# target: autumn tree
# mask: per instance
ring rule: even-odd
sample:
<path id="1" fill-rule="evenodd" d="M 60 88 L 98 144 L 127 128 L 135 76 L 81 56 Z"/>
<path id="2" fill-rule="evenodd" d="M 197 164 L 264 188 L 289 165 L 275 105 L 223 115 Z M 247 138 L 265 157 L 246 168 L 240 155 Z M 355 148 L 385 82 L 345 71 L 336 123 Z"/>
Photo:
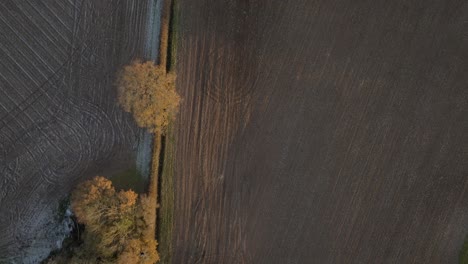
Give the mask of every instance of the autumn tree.
<path id="1" fill-rule="evenodd" d="M 164 133 L 170 120 L 173 119 L 179 106 L 180 98 L 175 89 L 175 74 L 166 72 L 165 67 L 154 65 L 152 61 L 142 62 L 138 60 L 123 68 L 117 81 L 119 103 L 125 111 L 132 113 L 138 125 L 146 128 L 151 132 L 155 133 L 160 132 Z"/>
<path id="2" fill-rule="evenodd" d="M 157 244 L 153 234 L 148 233 L 150 219 L 148 217 L 146 199 L 138 199 L 138 195 L 132 191 L 126 191 L 122 190 L 117 192 L 110 181 L 103 177 L 98 176 L 79 185 L 73 193 L 71 201 L 72 209 L 76 216 L 78 222 L 84 224 L 85 230 L 83 237 L 83 244 L 80 248 L 76 249 L 73 257 L 70 262 L 81 263 L 95 263 L 96 259 L 101 263 L 126 263 L 130 264 L 137 263 L 154 263 L 159 260 L 159 256 L 156 250 Z"/>

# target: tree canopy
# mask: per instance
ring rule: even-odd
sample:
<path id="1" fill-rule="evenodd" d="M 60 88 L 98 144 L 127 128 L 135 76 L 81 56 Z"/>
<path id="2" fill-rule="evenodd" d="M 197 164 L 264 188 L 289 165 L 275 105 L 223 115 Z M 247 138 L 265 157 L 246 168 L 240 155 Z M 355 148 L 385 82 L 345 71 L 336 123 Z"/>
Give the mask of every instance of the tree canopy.
<path id="1" fill-rule="evenodd" d="M 98 176 L 79 185 L 72 194 L 71 205 L 78 222 L 84 225 L 84 232 L 82 236 L 82 244 L 74 249 L 70 256 L 60 255 L 50 260 L 49 263 L 111 263 L 134 264 L 152 264 L 158 262 L 157 242 L 154 237 L 154 232 L 148 231 L 153 219 L 148 205 L 149 199 L 144 195 L 140 196 L 132 191 L 116 191 L 111 182 L 105 178 Z"/>
<path id="2" fill-rule="evenodd" d="M 120 74 L 117 82 L 119 103 L 125 111 L 133 113 L 134 118 L 139 126 L 147 128 L 151 132 L 160 132 L 164 133 L 170 120 L 174 118 L 180 102 L 180 98 L 175 89 L 175 74 L 171 73 L 167 73 L 164 67 L 155 65 L 152 61 L 142 62 L 137 60 L 129 65 L 124 67 Z"/>

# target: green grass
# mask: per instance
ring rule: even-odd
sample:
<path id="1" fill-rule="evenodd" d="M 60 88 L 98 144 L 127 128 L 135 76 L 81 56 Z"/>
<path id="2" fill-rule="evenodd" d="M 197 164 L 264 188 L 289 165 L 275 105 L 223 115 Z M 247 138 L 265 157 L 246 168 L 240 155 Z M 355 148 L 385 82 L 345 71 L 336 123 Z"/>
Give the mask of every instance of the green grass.
<path id="1" fill-rule="evenodd" d="M 157 227 L 158 250 L 161 258 L 159 264 L 168 264 L 172 263 L 172 256 L 173 252 L 172 245 L 172 236 L 174 221 L 174 166 L 175 140 L 173 123 L 170 123 L 168 127 L 165 139 L 164 154 L 164 161 L 160 178 L 160 183 L 159 187 L 160 195 L 159 199 L 160 205 L 158 216 Z M 168 58 L 167 66 L 169 71 L 175 71 L 176 66 L 178 33 L 179 12 L 177 0 L 173 0 L 172 2 L 170 22 L 169 27 L 168 44 L 169 46 L 167 50 L 168 54 L 167 58 Z"/>
<path id="2" fill-rule="evenodd" d="M 160 199 L 160 207 L 158 217 L 158 239 L 159 245 L 158 249 L 161 257 L 160 264 L 167 264 L 171 263 L 172 255 L 172 233 L 173 227 L 174 205 L 174 161 L 175 139 L 173 133 L 173 125 L 170 123 L 165 139 L 164 160 L 163 169 L 161 177 L 161 182 L 160 189 L 161 194 Z"/>
<path id="3" fill-rule="evenodd" d="M 175 69 L 177 54 L 178 31 L 179 15 L 178 1 L 177 0 L 173 0 L 172 2 L 171 15 L 169 29 L 169 41 L 168 46 L 169 44 L 168 53 L 168 70 L 170 71 L 174 71 Z"/>
<path id="4" fill-rule="evenodd" d="M 109 179 L 111 180 L 116 190 L 128 190 L 130 189 L 140 194 L 145 192 L 146 188 L 147 181 L 145 180 L 136 168 L 137 167 L 133 167 L 131 168 L 111 176 Z"/>
<path id="5" fill-rule="evenodd" d="M 462 250 L 460 251 L 459 262 L 461 264 L 468 264 L 468 235 L 467 238 L 465 240 Z"/>

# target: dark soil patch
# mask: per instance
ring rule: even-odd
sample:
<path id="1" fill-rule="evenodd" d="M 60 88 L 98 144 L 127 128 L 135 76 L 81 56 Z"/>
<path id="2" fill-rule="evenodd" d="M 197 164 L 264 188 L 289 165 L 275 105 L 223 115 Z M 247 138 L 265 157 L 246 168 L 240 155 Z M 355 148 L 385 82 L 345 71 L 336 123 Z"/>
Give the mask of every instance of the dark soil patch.
<path id="1" fill-rule="evenodd" d="M 176 189 L 173 263 L 456 263 L 468 226 L 468 155 L 466 148 L 468 141 L 468 96 L 467 91 L 468 47 L 466 26 L 468 7 L 463 1 L 361 1 L 357 2 L 300 0 L 272 1 L 196 1 L 180 0 L 180 27 L 177 54 L 178 87 L 184 99 L 177 123 L 175 188 Z"/>
<path id="2" fill-rule="evenodd" d="M 122 112 L 116 102 L 114 83 L 116 75 L 121 66 L 136 58 L 144 58 L 148 1 L 86 1 L 82 0 L 66 1 L 51 0 L 39 1 L 26 1 L 6 0 L 0 2 L 0 147 L 0 170 L 2 174 L 0 182 L 0 262 L 39 263 L 38 259 L 29 258 L 34 255 L 40 259 L 56 243 L 50 236 L 51 232 L 43 227 L 53 220 L 57 201 L 68 194 L 77 183 L 97 175 L 108 176 L 131 168 L 134 162 L 137 143 L 141 134 L 129 114 Z"/>

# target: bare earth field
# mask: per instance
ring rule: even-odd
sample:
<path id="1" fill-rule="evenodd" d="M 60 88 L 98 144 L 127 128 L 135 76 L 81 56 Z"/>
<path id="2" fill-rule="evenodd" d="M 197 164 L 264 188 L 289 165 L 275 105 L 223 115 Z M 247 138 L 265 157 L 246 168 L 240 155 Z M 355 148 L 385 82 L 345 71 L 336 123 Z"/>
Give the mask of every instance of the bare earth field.
<path id="1" fill-rule="evenodd" d="M 97 174 L 111 175 L 134 164 L 137 150 L 144 133 L 135 126 L 130 115 L 122 112 L 116 104 L 114 82 L 117 70 L 133 58 L 154 55 L 153 47 L 148 47 L 145 37 L 151 33 L 147 25 L 151 1 L 112 0 L 100 1 L 76 0 L 46 0 L 42 1 L 14 0 L 1 0 L 0 5 L 0 263 L 36 263 L 48 254 L 50 248 L 55 246 L 56 230 L 53 221 L 59 200 L 66 196 L 76 183 Z"/>
<path id="2" fill-rule="evenodd" d="M 468 2 L 460 0 L 338 1 L 334 0 L 236 1 L 180 0 L 180 34 L 178 44 L 178 87 L 184 99 L 178 119 L 175 183 L 176 195 L 173 263 L 299 263 L 455 263 L 468 227 Z"/>

